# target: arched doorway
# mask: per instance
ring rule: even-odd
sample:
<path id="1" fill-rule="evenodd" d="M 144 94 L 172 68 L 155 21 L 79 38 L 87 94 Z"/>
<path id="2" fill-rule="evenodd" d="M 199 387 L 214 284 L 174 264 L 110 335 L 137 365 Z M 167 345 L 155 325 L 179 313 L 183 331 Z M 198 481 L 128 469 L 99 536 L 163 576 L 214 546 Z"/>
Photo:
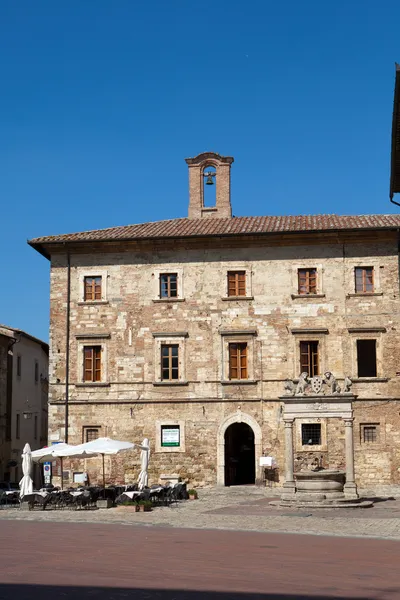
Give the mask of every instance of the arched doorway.
<path id="1" fill-rule="evenodd" d="M 225 486 L 238 485 L 254 484 L 256 475 L 255 470 L 255 438 L 253 430 L 246 422 L 237 422 L 232 424 L 225 430 Z"/>

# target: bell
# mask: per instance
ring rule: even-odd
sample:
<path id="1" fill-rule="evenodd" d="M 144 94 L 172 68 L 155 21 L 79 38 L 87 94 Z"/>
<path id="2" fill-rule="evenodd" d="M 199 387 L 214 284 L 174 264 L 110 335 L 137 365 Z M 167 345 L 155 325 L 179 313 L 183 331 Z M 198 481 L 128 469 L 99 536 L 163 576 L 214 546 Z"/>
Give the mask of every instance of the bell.
<path id="1" fill-rule="evenodd" d="M 206 174 L 208 175 L 207 176 L 206 185 L 212 185 L 214 184 L 213 180 L 213 176 L 211 172 L 210 172 Z"/>

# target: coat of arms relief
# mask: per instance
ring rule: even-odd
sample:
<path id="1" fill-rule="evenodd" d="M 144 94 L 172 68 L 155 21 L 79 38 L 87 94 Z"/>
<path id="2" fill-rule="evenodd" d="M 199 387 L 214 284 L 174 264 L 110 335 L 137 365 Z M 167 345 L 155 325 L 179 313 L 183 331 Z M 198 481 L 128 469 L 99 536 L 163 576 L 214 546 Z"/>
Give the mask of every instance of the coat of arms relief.
<path id="1" fill-rule="evenodd" d="M 292 396 L 319 395 L 332 395 L 347 394 L 351 393 L 350 389 L 352 385 L 352 381 L 347 375 L 345 376 L 342 389 L 332 372 L 328 371 L 322 376 L 318 375 L 311 377 L 305 372 L 301 373 L 297 381 L 287 380 L 285 384 L 285 395 Z"/>

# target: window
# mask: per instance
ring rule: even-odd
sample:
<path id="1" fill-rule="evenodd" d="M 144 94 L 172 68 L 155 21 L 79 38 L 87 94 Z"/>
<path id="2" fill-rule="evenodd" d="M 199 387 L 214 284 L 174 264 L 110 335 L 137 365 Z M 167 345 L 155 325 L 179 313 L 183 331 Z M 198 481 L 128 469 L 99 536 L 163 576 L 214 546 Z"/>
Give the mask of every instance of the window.
<path id="1" fill-rule="evenodd" d="M 361 439 L 362 443 L 377 443 L 379 440 L 379 425 L 375 424 L 362 424 L 361 427 Z"/>
<path id="2" fill-rule="evenodd" d="M 321 424 L 317 423 L 318 424 L 302 424 L 301 428 L 302 446 L 312 445 L 316 445 L 321 446 Z"/>
<path id="3" fill-rule="evenodd" d="M 83 378 L 85 382 L 101 382 L 101 346 L 85 346 L 84 349 L 84 378 Z"/>
<path id="4" fill-rule="evenodd" d="M 167 345 L 161 345 L 161 380 L 171 381 L 179 379 L 179 344 L 169 344 Z"/>
<path id="5" fill-rule="evenodd" d="M 180 447 L 180 425 L 161 425 L 161 447 Z"/>
<path id="6" fill-rule="evenodd" d="M 229 379 L 237 379 L 239 380 L 248 378 L 247 349 L 247 343 L 229 343 Z"/>
<path id="7" fill-rule="evenodd" d="M 37 440 L 38 428 L 38 419 L 37 415 L 35 415 L 34 420 L 34 439 Z"/>
<path id="8" fill-rule="evenodd" d="M 308 373 L 309 377 L 313 377 L 319 374 L 318 341 L 300 341 L 300 369 L 301 373 L 305 372 Z"/>
<path id="9" fill-rule="evenodd" d="M 376 351 L 376 340 L 372 339 L 363 339 L 361 340 L 357 340 L 357 357 L 358 377 L 377 377 Z"/>
<path id="10" fill-rule="evenodd" d="M 314 268 L 309 268 L 305 269 L 298 269 L 298 294 L 302 295 L 317 294 L 317 270 Z"/>
<path id="11" fill-rule="evenodd" d="M 246 296 L 246 271 L 229 271 L 228 274 L 228 296 Z"/>
<path id="12" fill-rule="evenodd" d="M 85 276 L 84 279 L 84 300 L 89 301 L 102 300 L 102 276 Z"/>
<path id="13" fill-rule="evenodd" d="M 34 373 L 35 383 L 38 383 L 39 379 L 39 366 L 38 361 L 35 361 Z"/>
<path id="14" fill-rule="evenodd" d="M 355 270 L 355 293 L 370 293 L 374 292 L 374 271 L 373 267 L 356 267 Z"/>
<path id="15" fill-rule="evenodd" d="M 164 273 L 160 275 L 160 298 L 176 298 L 178 295 L 178 277 L 177 273 Z"/>
<path id="16" fill-rule="evenodd" d="M 87 426 L 83 427 L 83 442 L 85 443 L 98 439 L 100 436 L 100 428 L 96 426 L 97 427 L 91 426 Z"/>
<path id="17" fill-rule="evenodd" d="M 22 360 L 21 355 L 17 355 L 17 377 L 19 378 L 21 377 L 22 369 Z"/>
<path id="18" fill-rule="evenodd" d="M 20 414 L 16 414 L 16 439 L 20 439 Z"/>

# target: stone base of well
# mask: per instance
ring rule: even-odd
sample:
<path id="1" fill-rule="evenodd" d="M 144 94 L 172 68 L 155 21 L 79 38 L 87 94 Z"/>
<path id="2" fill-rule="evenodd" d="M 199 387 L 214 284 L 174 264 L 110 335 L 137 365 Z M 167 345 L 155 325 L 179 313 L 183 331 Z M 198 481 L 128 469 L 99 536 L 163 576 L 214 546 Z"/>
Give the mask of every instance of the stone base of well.
<path id="1" fill-rule="evenodd" d="M 269 503 L 274 506 L 281 506 L 300 508 L 366 508 L 372 506 L 374 502 L 358 499 L 357 489 L 355 484 L 345 484 L 345 473 L 341 471 L 329 470 L 322 469 L 315 471 L 305 471 L 296 473 L 294 476 L 295 481 L 289 493 L 286 489 L 279 500 Z"/>

